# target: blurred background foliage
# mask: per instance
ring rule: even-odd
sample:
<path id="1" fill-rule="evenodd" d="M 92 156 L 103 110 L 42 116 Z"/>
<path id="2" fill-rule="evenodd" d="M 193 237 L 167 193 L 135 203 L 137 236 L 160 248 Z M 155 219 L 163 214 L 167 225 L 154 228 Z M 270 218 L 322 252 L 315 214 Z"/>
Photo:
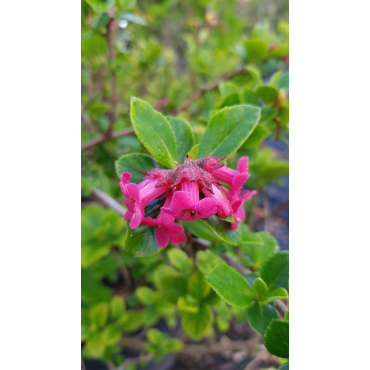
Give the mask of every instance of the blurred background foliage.
<path id="1" fill-rule="evenodd" d="M 123 332 L 129 333 L 154 326 L 161 317 L 170 329 L 177 326 L 176 305 L 171 296 L 166 301 L 160 293 L 159 276 L 166 273 L 173 274 L 181 280 L 181 274 L 190 273 L 186 255 L 175 255 L 174 249 L 168 247 L 164 253 L 139 259 L 128 255 L 122 247 L 126 228 L 123 218 L 113 211 L 102 206 L 91 192 L 96 187 L 122 203 L 123 199 L 114 166 L 115 160 L 126 153 L 148 153 L 133 133 L 130 118 L 130 97 L 136 96 L 148 102 L 163 114 L 180 116 L 189 122 L 195 135 L 195 143 L 199 141 L 212 114 L 223 107 L 241 104 L 257 105 L 262 109 L 261 122 L 233 158 L 228 159 L 228 165 L 235 168 L 237 160 L 244 155 L 250 156 L 250 176 L 248 188 L 259 190 L 259 196 L 247 204 L 247 221 L 250 231 L 257 231 L 269 227 L 273 233 L 273 222 L 266 217 L 273 203 L 268 194 L 286 186 L 289 126 L 289 51 L 288 0 L 175 0 L 153 1 L 119 0 L 81 0 L 81 88 L 82 184 L 82 327 L 83 357 L 102 360 L 118 366 L 124 361 L 119 346 Z M 245 320 L 245 311 L 230 307 L 208 292 L 205 296 L 216 312 L 213 326 L 206 329 L 204 336 L 212 337 L 214 330 L 226 334 L 232 325 L 232 318 L 241 323 Z M 182 346 L 150 328 L 146 350 L 158 360 Z M 218 255 L 228 250 L 237 259 L 253 267 L 253 258 L 239 254 L 215 241 L 207 255 L 198 254 L 205 274 Z M 191 312 L 192 302 L 186 296 L 176 304 Z"/>

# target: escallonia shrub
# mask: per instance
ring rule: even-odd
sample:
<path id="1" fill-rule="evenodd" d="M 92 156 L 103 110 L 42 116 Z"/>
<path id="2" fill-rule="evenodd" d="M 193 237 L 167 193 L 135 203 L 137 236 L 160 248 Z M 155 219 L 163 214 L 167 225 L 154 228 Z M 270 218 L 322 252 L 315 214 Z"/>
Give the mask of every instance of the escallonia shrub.
<path id="1" fill-rule="evenodd" d="M 208 218 L 216 214 L 219 218 L 226 219 L 232 216 L 234 221 L 230 224 L 231 229 L 236 230 L 239 223 L 244 221 L 246 215 L 242 205 L 257 192 L 246 190 L 240 193 L 242 187 L 249 177 L 248 171 L 248 157 L 241 157 L 238 162 L 238 169 L 234 170 L 218 162 L 227 157 L 217 158 L 210 156 L 197 160 L 191 160 L 187 154 L 185 164 L 177 166 L 174 170 L 155 169 L 140 172 L 145 175 L 145 179 L 139 184 L 129 183 L 131 176 L 129 172 L 122 172 L 120 185 L 122 192 L 126 198 L 125 203 L 128 209 L 124 219 L 129 222 L 129 227 L 134 230 L 141 224 L 156 227 L 156 240 L 159 247 L 166 247 L 170 241 L 174 246 L 185 241 L 186 237 L 183 227 L 176 223 L 175 220 L 191 221 L 203 218 Z M 160 209 L 160 214 L 156 218 L 145 217 L 144 210 L 149 203 L 159 198 L 165 196 L 164 204 Z M 223 184 L 228 185 L 228 189 Z"/>

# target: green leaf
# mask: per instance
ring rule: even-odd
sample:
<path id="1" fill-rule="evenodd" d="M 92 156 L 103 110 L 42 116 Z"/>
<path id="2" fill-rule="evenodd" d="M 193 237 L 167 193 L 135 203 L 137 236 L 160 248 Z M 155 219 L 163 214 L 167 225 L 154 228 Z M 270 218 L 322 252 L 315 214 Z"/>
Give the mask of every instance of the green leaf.
<path id="1" fill-rule="evenodd" d="M 217 107 L 219 108 L 235 106 L 235 105 L 239 105 L 241 103 L 239 93 L 236 93 L 229 95 L 221 100 Z"/>
<path id="2" fill-rule="evenodd" d="M 277 370 L 289 370 L 289 363 L 284 363 L 286 364 L 283 364 L 280 366 L 279 367 Z"/>
<path id="3" fill-rule="evenodd" d="M 205 275 L 209 274 L 213 268 L 217 265 L 222 264 L 226 264 L 226 262 L 221 258 L 210 250 L 205 250 L 207 251 L 198 251 L 196 255 L 197 267 L 202 274 Z"/>
<path id="4" fill-rule="evenodd" d="M 268 292 L 268 288 L 266 284 L 262 279 L 258 277 L 258 278 L 255 279 L 253 286 L 255 291 L 258 295 L 262 295 L 263 296 L 267 294 Z"/>
<path id="5" fill-rule="evenodd" d="M 261 278 L 265 281 L 268 286 L 270 291 L 277 288 L 285 288 L 288 292 L 289 290 L 288 282 L 289 278 L 289 253 L 286 251 L 280 251 L 271 256 L 266 262 L 262 265 L 260 273 Z"/>
<path id="6" fill-rule="evenodd" d="M 203 336 L 204 333 L 212 319 L 212 312 L 210 306 L 206 304 L 200 304 L 198 313 L 187 313 L 183 314 L 182 320 L 182 324 L 185 331 L 192 339 L 196 340 L 200 340 Z"/>
<path id="7" fill-rule="evenodd" d="M 221 82 L 219 85 L 219 87 L 220 93 L 222 97 L 226 97 L 232 94 L 239 94 L 239 88 L 237 85 L 232 82 Z"/>
<path id="8" fill-rule="evenodd" d="M 90 311 L 90 318 L 91 322 L 95 323 L 99 328 L 103 328 L 107 321 L 108 315 L 108 311 L 109 307 L 107 303 L 103 302 L 101 302 L 94 306 Z"/>
<path id="9" fill-rule="evenodd" d="M 161 164 L 169 168 L 175 168 L 175 161 L 177 161 L 177 147 L 176 138 L 171 126 L 167 119 L 162 115 L 156 111 L 147 103 L 137 98 L 133 97 L 131 99 L 131 116 L 132 124 L 136 134 L 141 142 L 157 161 Z"/>
<path id="10" fill-rule="evenodd" d="M 169 266 L 165 265 L 160 265 L 156 267 L 153 273 L 153 278 L 155 286 L 158 288 L 159 283 L 162 278 L 166 276 L 178 276 L 179 274 L 175 269 Z"/>
<path id="11" fill-rule="evenodd" d="M 126 307 L 125 302 L 123 299 L 118 296 L 114 296 L 111 301 L 110 303 L 111 313 L 112 318 L 117 319 L 118 319 L 122 316 L 125 311 Z"/>
<path id="12" fill-rule="evenodd" d="M 151 227 L 146 225 L 139 225 L 135 230 L 130 229 L 128 222 L 125 242 L 125 249 L 127 253 L 133 256 L 137 257 L 141 257 L 150 255 L 158 253 L 160 250 L 156 242 L 155 235 L 155 227 Z"/>
<path id="13" fill-rule="evenodd" d="M 253 259 L 254 263 L 254 268 L 258 268 L 275 252 L 277 245 L 277 241 L 273 236 L 266 232 L 260 232 L 254 233 L 247 231 L 243 224 L 241 228 L 241 238 L 240 247 L 242 251 L 251 255 Z"/>
<path id="14" fill-rule="evenodd" d="M 152 328 L 147 331 L 147 337 L 150 343 L 156 343 L 160 344 L 163 341 L 167 339 L 168 339 L 168 335 L 167 335 L 156 329 Z"/>
<path id="15" fill-rule="evenodd" d="M 176 276 L 164 276 L 159 282 L 158 287 L 164 299 L 172 303 L 176 303 L 179 297 L 183 296 L 187 294 L 187 280 L 180 275 Z"/>
<path id="16" fill-rule="evenodd" d="M 105 333 L 103 332 L 96 332 L 88 339 L 86 344 L 88 352 L 94 357 L 98 358 L 102 356 L 104 354 L 106 346 L 106 340 Z"/>
<path id="17" fill-rule="evenodd" d="M 270 56 L 279 58 L 283 57 L 287 55 L 289 55 L 289 46 L 285 45 L 282 45 L 275 49 L 270 52 Z"/>
<path id="18" fill-rule="evenodd" d="M 141 25 L 145 26 L 147 23 L 145 19 L 135 14 L 128 12 L 126 12 L 120 15 L 120 19 L 125 19 L 131 22 Z"/>
<path id="19" fill-rule="evenodd" d="M 198 219 L 194 221 L 187 221 L 183 222 L 186 228 L 199 237 L 207 240 L 211 240 L 216 239 L 214 237 L 211 239 L 211 235 L 215 235 L 225 243 L 232 245 L 236 245 L 239 243 L 241 234 L 239 229 L 235 230 L 231 229 L 229 223 L 215 216 L 212 216 L 206 219 Z M 208 229 L 208 233 L 204 230 Z M 189 223 L 193 223 L 190 226 Z"/>
<path id="20" fill-rule="evenodd" d="M 267 327 L 272 319 L 277 319 L 278 315 L 274 307 L 268 304 L 262 304 L 255 303 L 247 309 L 247 318 L 248 322 L 254 331 L 255 330 L 259 335 L 263 336 Z"/>
<path id="21" fill-rule="evenodd" d="M 249 61 L 253 62 L 263 58 L 267 53 L 268 49 L 268 47 L 264 41 L 255 39 L 254 40 L 250 40 L 245 42 L 245 46 L 247 55 Z"/>
<path id="22" fill-rule="evenodd" d="M 176 248 L 177 249 L 171 249 L 167 254 L 171 262 L 176 268 L 185 273 L 190 274 L 192 270 L 192 262 L 191 258 L 187 256 L 185 252 L 181 250 Z"/>
<path id="23" fill-rule="evenodd" d="M 197 145 L 194 145 L 192 149 L 189 151 L 188 155 L 190 159 L 194 160 L 196 157 L 198 153 L 199 148 L 199 144 L 195 144 Z"/>
<path id="24" fill-rule="evenodd" d="M 269 133 L 266 128 L 260 125 L 257 125 L 255 129 L 245 142 L 242 147 L 246 149 L 251 149 L 256 147 L 260 145 L 269 134 Z"/>
<path id="25" fill-rule="evenodd" d="M 260 118 L 260 109 L 256 107 L 248 105 L 240 105 L 222 109 L 214 114 L 208 124 L 205 132 L 199 144 L 199 149 L 197 158 L 203 158 L 210 155 L 217 157 L 230 156 L 238 149 L 254 130 Z"/>
<path id="26" fill-rule="evenodd" d="M 289 321 L 289 311 L 287 311 L 284 316 L 284 320 Z"/>
<path id="27" fill-rule="evenodd" d="M 272 103 L 277 97 L 279 93 L 277 89 L 273 87 L 269 86 L 259 86 L 257 90 L 256 91 L 256 95 L 262 99 L 263 99 L 266 104 Z"/>
<path id="28" fill-rule="evenodd" d="M 196 222 L 200 220 L 196 220 L 194 221 L 180 221 L 180 223 L 183 227 L 187 229 L 193 234 L 199 238 L 210 241 L 214 240 L 216 237 L 215 233 L 204 223 L 200 222 Z"/>
<path id="29" fill-rule="evenodd" d="M 258 96 L 251 90 L 244 90 L 240 95 L 240 101 L 241 103 L 248 104 L 258 107 L 261 105 Z"/>
<path id="30" fill-rule="evenodd" d="M 282 89 L 289 90 L 289 72 L 285 72 L 280 78 L 277 84 L 278 89 Z"/>
<path id="31" fill-rule="evenodd" d="M 136 311 L 130 310 L 132 311 L 126 311 L 127 318 L 121 323 L 121 327 L 124 331 L 129 332 L 133 332 L 140 328 L 143 324 L 143 319 L 144 319 L 143 315 L 143 311 Z"/>
<path id="32" fill-rule="evenodd" d="M 119 158 L 115 163 L 116 171 L 120 179 L 123 172 L 127 172 L 131 173 L 131 177 L 130 181 L 137 184 L 143 181 L 144 175 L 138 171 L 148 171 L 154 168 L 160 168 L 156 160 L 150 156 L 144 154 L 134 153 L 131 154 L 127 154 Z"/>
<path id="33" fill-rule="evenodd" d="M 116 325 L 112 324 L 107 326 L 104 328 L 104 334 L 105 332 L 107 346 L 111 346 L 119 342 L 121 338 L 121 331 Z"/>
<path id="34" fill-rule="evenodd" d="M 199 301 L 188 295 L 187 296 L 181 297 L 178 299 L 177 306 L 180 314 L 187 313 L 197 313 L 199 310 Z"/>
<path id="35" fill-rule="evenodd" d="M 167 116 L 167 118 L 171 125 L 176 137 L 177 145 L 177 162 L 181 164 L 184 163 L 185 155 L 189 153 L 192 149 L 194 145 L 194 135 L 192 131 L 189 123 L 184 119 Z"/>
<path id="36" fill-rule="evenodd" d="M 264 344 L 267 350 L 272 354 L 278 357 L 289 358 L 289 321 L 283 321 L 276 319 L 272 319 L 270 323 L 266 329 L 264 337 Z"/>
<path id="37" fill-rule="evenodd" d="M 149 288 L 145 286 L 143 286 L 136 289 L 135 294 L 139 301 L 144 304 L 150 304 L 154 302 L 154 291 Z"/>
<path id="38" fill-rule="evenodd" d="M 202 298 L 202 303 L 206 303 L 212 306 L 213 306 L 219 303 L 221 300 L 220 296 L 212 289 L 211 288 L 209 294 Z"/>
<path id="39" fill-rule="evenodd" d="M 209 285 L 205 280 L 205 276 L 200 272 L 197 269 L 190 277 L 189 281 L 188 282 L 188 291 L 193 297 L 197 298 L 201 298 L 209 294 L 209 293 L 211 289 Z"/>
<path id="40" fill-rule="evenodd" d="M 289 296 L 287 291 L 283 288 L 278 288 L 269 292 L 268 294 L 264 295 L 260 301 L 260 303 L 268 303 L 274 301 L 278 299 L 287 299 Z"/>
<path id="41" fill-rule="evenodd" d="M 245 308 L 251 305 L 251 304 L 255 298 L 255 294 L 252 288 L 248 284 L 242 275 L 237 270 L 227 265 L 224 264 L 215 266 L 211 272 L 206 277 L 206 279 L 217 293 L 227 302 L 233 306 L 240 308 Z"/>

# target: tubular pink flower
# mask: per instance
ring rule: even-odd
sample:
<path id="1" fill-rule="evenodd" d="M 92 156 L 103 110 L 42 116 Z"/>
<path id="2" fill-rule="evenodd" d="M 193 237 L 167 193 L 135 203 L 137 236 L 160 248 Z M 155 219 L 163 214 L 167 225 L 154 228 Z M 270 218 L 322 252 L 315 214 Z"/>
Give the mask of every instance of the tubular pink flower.
<path id="1" fill-rule="evenodd" d="M 126 197 L 125 203 L 128 209 L 125 218 L 126 222 L 130 220 L 130 228 L 134 229 L 138 227 L 142 221 L 144 216 L 144 207 L 153 200 L 167 192 L 172 184 L 172 180 L 169 182 L 168 175 L 165 170 L 154 171 L 152 170 L 146 173 L 147 177 L 139 184 L 131 183 L 127 183 L 131 177 L 130 173 L 125 172 L 122 174 L 121 179 L 120 186 L 123 193 Z"/>
<path id="2" fill-rule="evenodd" d="M 213 193 L 211 193 L 208 189 L 204 188 L 202 190 L 203 194 L 207 197 L 212 198 L 216 200 L 218 204 L 217 207 L 217 215 L 222 218 L 226 218 L 232 215 L 233 211 L 231 206 L 229 202 L 223 195 L 216 185 L 213 184 L 212 187 Z"/>
<path id="3" fill-rule="evenodd" d="M 212 174 L 217 181 L 220 181 L 230 185 L 230 193 L 238 192 L 250 176 L 247 172 L 248 168 L 248 157 L 241 157 L 238 162 L 238 170 L 234 170 L 225 166 L 218 169 L 212 171 Z"/>
<path id="4" fill-rule="evenodd" d="M 161 210 L 171 215 L 175 218 L 180 220 L 189 221 L 201 218 L 207 218 L 213 215 L 217 212 L 217 202 L 215 199 L 205 198 L 199 201 L 199 186 L 197 181 L 190 181 L 184 177 L 181 181 L 181 191 L 176 191 L 173 195 L 171 203 L 171 207 L 162 207 Z"/>
<path id="5" fill-rule="evenodd" d="M 240 197 L 236 194 L 232 194 L 224 189 L 223 189 L 225 194 L 229 200 L 234 214 L 234 222 L 229 226 L 234 230 L 238 229 L 239 222 L 243 222 L 245 219 L 246 215 L 243 207 L 243 203 L 244 203 L 250 199 L 253 195 L 257 194 L 257 191 L 253 190 L 252 191 L 246 190 L 244 191 Z"/>
<path id="6" fill-rule="evenodd" d="M 175 218 L 165 212 L 161 211 L 157 218 L 153 219 L 150 217 L 143 219 L 142 224 L 156 227 L 156 240 L 159 247 L 163 248 L 167 246 L 169 242 L 175 245 L 182 243 L 186 240 L 186 236 L 182 227 L 178 224 L 174 222 Z M 170 207 L 172 199 L 172 196 L 167 196 L 164 206 Z"/>

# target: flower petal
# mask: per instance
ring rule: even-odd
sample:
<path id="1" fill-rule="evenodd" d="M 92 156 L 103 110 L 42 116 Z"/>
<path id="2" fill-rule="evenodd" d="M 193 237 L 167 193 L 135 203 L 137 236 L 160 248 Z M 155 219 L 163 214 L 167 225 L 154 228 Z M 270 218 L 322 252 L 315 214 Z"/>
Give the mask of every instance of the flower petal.
<path id="1" fill-rule="evenodd" d="M 248 157 L 241 157 L 238 162 L 238 171 L 241 173 L 246 173 L 248 169 Z"/>
<path id="2" fill-rule="evenodd" d="M 170 233 L 170 240 L 172 244 L 176 245 L 182 243 L 186 240 L 186 236 L 184 232 L 179 233 L 175 232 L 177 233 Z"/>
<path id="3" fill-rule="evenodd" d="M 214 199 L 208 198 L 204 198 L 199 202 L 195 208 L 195 211 L 200 213 L 200 215 L 196 213 L 197 218 L 207 218 L 215 214 L 217 210 L 217 201 Z"/>
<path id="4" fill-rule="evenodd" d="M 167 246 L 170 240 L 170 234 L 166 228 L 162 226 L 156 229 L 156 235 L 155 233 L 157 243 L 159 247 L 163 248 Z"/>
<path id="5" fill-rule="evenodd" d="M 171 204 L 171 208 L 174 210 L 180 210 L 193 209 L 194 205 L 187 194 L 183 191 L 178 191 L 176 192 L 175 192 L 172 198 Z"/>

